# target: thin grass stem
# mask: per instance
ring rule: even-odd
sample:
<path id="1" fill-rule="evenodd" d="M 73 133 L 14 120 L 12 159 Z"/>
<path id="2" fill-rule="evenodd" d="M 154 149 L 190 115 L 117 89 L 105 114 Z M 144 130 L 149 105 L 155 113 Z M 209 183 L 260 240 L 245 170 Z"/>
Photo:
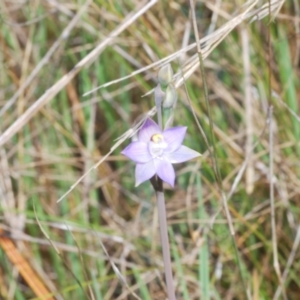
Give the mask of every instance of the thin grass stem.
<path id="1" fill-rule="evenodd" d="M 274 165 L 273 160 L 274 162 L 273 137 L 273 120 L 272 122 L 273 114 L 273 106 L 271 106 L 269 112 L 269 157 L 270 161 L 269 163 L 270 197 L 271 218 L 272 238 L 273 260 L 273 265 L 277 276 L 279 281 L 280 286 L 282 291 L 283 299 L 286 300 L 288 299 L 285 290 L 283 282 L 279 263 L 278 256 L 277 244 L 276 227 L 275 206 L 274 193 Z"/>
<path id="2" fill-rule="evenodd" d="M 235 237 L 235 232 L 232 220 L 228 206 L 226 196 L 223 190 L 222 181 L 219 168 L 217 161 L 216 152 L 215 140 L 211 110 L 210 108 L 208 94 L 208 88 L 205 75 L 204 67 L 204 63 L 202 55 L 201 46 L 199 41 L 199 37 L 196 20 L 196 16 L 194 2 L 193 0 L 190 0 L 191 13 L 196 41 L 197 45 L 197 49 L 201 74 L 202 79 L 203 83 L 205 100 L 207 108 L 212 146 L 213 151 L 210 152 L 213 164 L 213 167 L 217 183 L 219 187 L 221 195 L 222 201 L 222 205 L 223 205 L 227 221 L 235 252 L 235 255 L 239 270 L 244 294 L 246 299 L 250 299 L 250 295 L 248 295 L 245 281 L 242 270 L 242 266 L 237 245 Z"/>
<path id="3" fill-rule="evenodd" d="M 277 241 L 276 230 L 275 208 L 274 193 L 274 164 L 273 131 L 273 107 L 271 103 L 272 99 L 272 82 L 271 78 L 272 74 L 271 62 L 272 52 L 270 23 L 271 21 L 271 1 L 269 0 L 268 3 L 268 16 L 269 20 L 268 35 L 268 55 L 269 59 L 268 64 L 268 95 L 270 108 L 269 109 L 269 169 L 270 191 L 270 197 L 271 219 L 272 240 L 273 256 L 273 264 L 276 274 L 278 278 L 280 287 L 281 287 L 283 299 L 287 300 L 287 296 L 285 290 L 278 259 Z"/>

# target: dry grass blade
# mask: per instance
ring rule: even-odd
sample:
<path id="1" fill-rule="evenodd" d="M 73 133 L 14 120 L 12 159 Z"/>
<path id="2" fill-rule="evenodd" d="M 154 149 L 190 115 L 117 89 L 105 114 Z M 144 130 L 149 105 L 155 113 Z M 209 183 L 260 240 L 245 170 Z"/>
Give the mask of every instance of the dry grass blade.
<path id="1" fill-rule="evenodd" d="M 66 28 L 65 28 L 60 36 L 52 46 L 46 54 L 34 69 L 31 73 L 22 84 L 13 96 L 12 98 L 7 101 L 5 105 L 1 108 L 0 113 L 0 117 L 15 103 L 18 98 L 25 90 L 31 83 L 38 74 L 41 69 L 49 62 L 50 58 L 57 50 L 63 41 L 69 36 L 70 32 L 76 25 L 80 19 L 81 16 L 85 11 L 88 6 L 91 2 L 93 0 L 88 0 L 82 7 L 79 11 L 70 22 Z"/>
<path id="2" fill-rule="evenodd" d="M 175 236 L 171 239 L 174 263 L 172 267 L 177 299 L 191 300 L 208 299 L 246 299 L 243 289 L 250 293 L 253 300 L 268 299 L 297 299 L 300 292 L 299 265 L 300 146 L 299 67 L 299 1 L 266 0 L 262 1 L 250 0 L 236 3 L 229 0 L 195 1 L 194 26 L 191 17 L 189 1 L 159 1 L 129 25 L 133 17 L 153 1 L 58 0 L 0 1 L 2 25 L 0 33 L 0 63 L 2 71 L 0 78 L 0 148 L 0 299 L 40 299 L 10 260 L 8 250 L 2 249 L 3 237 L 15 246 L 11 253 L 19 252 L 54 299 L 136 299 L 133 292 L 142 300 L 166 299 L 167 288 L 162 268 L 164 263 L 158 229 L 158 218 L 153 189 L 148 182 L 135 188 L 134 164 L 122 155 L 122 149 L 131 141 L 136 141 L 137 132 L 147 116 L 156 119 L 152 88 L 156 86 L 157 70 L 169 62 L 175 73 L 171 84 L 177 86 L 178 99 L 176 109 L 165 113 L 174 117 L 172 126 L 187 126 L 183 144 L 203 154 L 200 160 L 175 165 L 176 185 L 172 189 L 164 183 L 168 227 Z M 236 251 L 232 243 L 232 233 L 235 237 L 247 289 L 242 287 Z M 106 42 L 106 46 L 87 62 L 89 54 Z M 99 85 L 103 88 L 85 98 L 81 95 Z M 231 228 L 223 208 L 225 200 L 231 217 Z M 269 134 L 269 109 L 273 105 L 272 127 Z M 9 134 L 5 142 L 1 135 L 6 129 Z M 215 137 L 215 150 L 212 146 L 212 130 Z M 103 252 L 98 239 L 105 247 Z M 204 91 L 208 99 L 204 101 Z"/>
<path id="3" fill-rule="evenodd" d="M 269 121 L 269 115 L 266 119 L 265 125 L 257 140 L 254 144 L 248 155 L 245 159 L 238 172 L 234 180 L 229 192 L 227 196 L 227 202 L 231 199 L 235 192 L 240 182 L 250 160 L 255 149 L 261 141 L 262 138 L 267 128 Z M 214 224 L 216 219 L 221 212 L 222 208 L 221 206 L 214 215 L 210 218 L 209 225 L 211 228 Z"/>
<path id="4" fill-rule="evenodd" d="M 249 35 L 246 28 L 243 28 L 241 32 L 242 37 L 243 55 L 244 72 L 245 100 L 245 108 L 246 138 L 245 153 L 248 158 L 248 162 L 246 170 L 246 190 L 248 194 L 252 194 L 254 187 L 253 183 L 254 181 L 254 170 L 252 158 L 253 136 L 253 112 L 252 101 L 253 103 L 251 92 L 251 73 L 250 50 Z"/>
<path id="5" fill-rule="evenodd" d="M 225 24 L 220 28 L 204 37 L 199 40 L 199 42 L 202 46 L 202 53 L 203 59 L 207 58 L 210 53 L 239 25 L 245 21 L 249 20 L 251 18 L 251 22 L 262 19 L 268 15 L 268 4 L 265 4 L 261 7 L 257 9 L 253 9 L 258 2 L 258 0 L 253 1 L 248 1 L 245 5 L 245 11 L 233 17 Z M 157 68 L 161 66 L 176 60 L 184 53 L 197 47 L 197 43 L 193 43 L 172 54 L 147 66 L 133 72 L 131 74 L 106 83 L 84 94 L 86 96 L 101 88 L 104 88 L 130 78 L 153 68 Z M 179 87 L 183 84 L 184 80 L 188 79 L 199 67 L 198 54 L 195 54 L 185 62 L 181 70 L 175 74 L 174 73 L 175 86 Z M 277 13 L 283 3 L 283 1 L 272 0 L 271 11 Z M 147 93 L 147 95 L 153 92 L 153 90 Z M 254 15 L 256 19 L 252 19 Z"/>
<path id="6" fill-rule="evenodd" d="M 141 120 L 137 122 L 137 124 L 130 129 L 117 139 L 117 141 L 111 148 L 109 152 L 105 155 L 94 165 L 89 169 L 71 186 L 69 190 L 58 199 L 57 202 L 59 202 L 65 198 L 85 177 L 93 170 L 97 169 L 113 152 L 116 149 L 125 141 L 136 133 L 148 117 L 150 117 L 154 115 L 156 111 L 156 107 L 153 107 L 148 113 L 143 116 Z"/>
<path id="7" fill-rule="evenodd" d="M 62 261 L 62 262 L 68 270 L 73 276 L 78 285 L 79 285 L 84 292 L 88 299 L 90 299 L 89 294 L 86 292 L 81 283 L 77 278 L 76 275 L 64 260 L 61 255 L 61 253 L 58 248 L 52 240 L 48 234 L 44 229 L 37 216 L 35 205 L 33 205 L 34 212 L 36 220 L 40 229 L 55 251 L 60 257 Z"/>
<path id="8" fill-rule="evenodd" d="M 74 235 L 71 230 L 65 222 L 66 229 L 67 228 L 72 237 L 78 250 L 78 255 L 79 253 L 80 260 L 83 266 L 84 266 L 84 261 L 81 249 L 77 241 L 75 236 Z M 88 275 L 86 269 L 87 268 L 83 268 L 83 272 L 85 277 L 85 280 L 89 283 L 87 284 L 88 288 L 89 295 L 91 300 L 96 300 L 95 297 L 93 290 L 91 286 L 88 281 Z"/>
<path id="9" fill-rule="evenodd" d="M 274 100 L 275 98 L 276 100 L 277 101 L 288 110 L 288 111 L 300 124 L 300 119 L 299 115 L 298 115 L 284 102 L 282 100 L 278 94 L 274 92 L 273 93 L 272 95 Z"/>
<path id="10" fill-rule="evenodd" d="M 99 242 L 104 252 L 112 267 L 116 275 L 122 284 L 122 285 L 126 287 L 126 288 L 135 299 L 142 300 L 131 288 L 127 283 L 125 278 L 121 273 L 116 265 L 111 258 L 106 249 L 106 248 L 100 239 L 98 239 Z"/>
<path id="11" fill-rule="evenodd" d="M 14 215 L 13 210 L 15 206 L 15 198 L 14 196 L 12 182 L 11 182 L 9 166 L 7 155 L 5 149 L 0 149 L 0 188 L 1 206 L 3 210 L 5 222 L 11 226 L 14 226 L 15 224 L 16 219 Z"/>
<path id="12" fill-rule="evenodd" d="M 3 133 L 0 137 L 0 147 L 10 140 L 12 136 L 20 130 L 37 112 L 66 86 L 80 71 L 83 67 L 95 61 L 100 54 L 113 40 L 116 37 L 134 22 L 157 2 L 157 0 L 153 0 L 147 3 L 143 2 L 140 4 L 137 12 L 129 14 L 121 24 L 103 41 L 92 51 L 74 66 L 74 67 L 70 72 L 65 75 L 56 83 L 43 94 L 40 98 L 36 100 L 34 104 L 30 107 L 7 129 Z"/>
<path id="13" fill-rule="evenodd" d="M 209 102 L 208 88 L 204 68 L 204 63 L 201 45 L 200 46 L 197 24 L 195 9 L 194 1 L 190 0 L 191 12 L 193 23 L 194 31 L 196 38 L 197 44 L 197 48 L 198 64 L 197 64 L 200 68 L 204 91 L 204 96 L 208 113 L 210 131 L 212 146 L 213 151 L 210 153 L 213 164 L 213 167 L 215 176 L 221 196 L 223 206 L 229 230 L 231 235 L 232 241 L 234 247 L 236 260 L 239 268 L 240 277 L 242 284 L 245 298 L 251 298 L 247 289 L 245 280 L 244 275 L 242 271 L 242 265 L 240 256 L 235 236 L 235 231 L 231 215 L 229 209 L 226 195 L 223 189 L 222 180 L 217 158 L 215 140 L 213 123 L 211 110 Z"/>
<path id="14" fill-rule="evenodd" d="M 43 299 L 53 300 L 55 299 L 52 294 L 45 285 L 23 256 L 18 250 L 12 241 L 12 240 L 5 236 L 4 232 L 0 229 L 0 245 L 11 262 L 17 269 L 25 281 L 35 294 L 38 298 Z"/>
<path id="15" fill-rule="evenodd" d="M 280 268 L 278 257 L 278 248 L 277 244 L 276 225 L 275 207 L 274 190 L 274 184 L 275 180 L 274 173 L 274 149 L 273 136 L 274 132 L 273 123 L 273 108 L 271 105 L 269 112 L 269 152 L 270 162 L 269 169 L 270 191 L 270 196 L 271 218 L 272 238 L 273 260 L 273 265 L 278 278 L 284 299 L 286 300 L 288 299 L 285 291 L 284 284 Z"/>
<path id="16" fill-rule="evenodd" d="M 287 276 L 292 266 L 298 249 L 300 242 L 300 225 L 297 230 L 296 236 L 294 241 L 292 249 L 290 254 L 286 265 L 282 276 L 282 281 L 284 282 L 287 278 Z M 275 294 L 273 298 L 273 300 L 277 300 L 279 298 L 282 291 L 281 288 L 281 286 L 278 286 Z"/>

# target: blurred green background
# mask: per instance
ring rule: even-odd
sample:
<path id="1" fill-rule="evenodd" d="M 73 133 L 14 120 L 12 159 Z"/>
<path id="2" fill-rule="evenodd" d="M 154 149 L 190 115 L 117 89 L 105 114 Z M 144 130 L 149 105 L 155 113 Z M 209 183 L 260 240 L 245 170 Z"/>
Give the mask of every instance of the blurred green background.
<path id="1" fill-rule="evenodd" d="M 56 202 L 82 176 L 108 152 L 122 134 L 133 126 L 135 121 L 154 106 L 153 94 L 142 97 L 157 85 L 157 72 L 164 63 L 163 59 L 195 42 L 189 1 L 159 1 L 149 8 L 114 38 L 66 84 L 59 89 L 55 84 L 65 75 L 74 72 L 74 66 L 107 38 L 126 18 L 130 21 L 134 13 L 147 5 L 147 1 L 114 1 L 53 0 L 5 1 L 1 2 L 0 59 L 0 134 L 17 125 L 15 121 L 54 85 L 55 96 L 48 98 L 0 149 L 0 299 L 137 299 L 167 299 L 166 293 L 154 190 L 148 182 L 134 188 L 134 165 L 119 153 L 131 140 L 127 139 L 98 168 L 91 170 L 60 203 Z M 224 192 L 228 196 L 228 205 L 236 233 L 235 238 L 249 299 L 284 299 L 281 289 L 285 291 L 286 299 L 299 299 L 300 287 L 299 250 L 300 232 L 299 221 L 300 181 L 299 148 L 300 130 L 298 112 L 300 89 L 300 7 L 297 1 L 272 1 L 269 15 L 268 1 L 216 1 L 195 1 L 196 17 L 200 38 L 206 38 L 202 44 L 209 106 L 214 127 L 216 155 Z M 213 163 L 192 111 L 201 125 L 212 148 L 208 112 L 198 58 L 190 59 L 198 52 L 195 46 L 170 60 L 176 75 L 192 71 L 177 91 L 179 96 L 174 124 L 189 127 L 184 144 L 204 154 L 201 159 L 176 166 L 176 188 L 165 187 L 170 238 L 177 299 L 244 299 L 244 292 L 227 221 L 222 211 L 221 193 L 213 171 Z M 83 96 L 93 88 L 131 74 L 154 63 L 158 63 L 136 75 Z M 272 236 L 270 199 L 275 201 L 275 231 Z M 274 252 L 278 259 L 281 275 L 277 276 L 274 266 Z M 273 108 L 273 130 L 269 130 L 271 104 Z M 270 194 L 270 180 L 274 183 L 274 199 Z M 111 262 L 118 268 L 115 272 Z"/>

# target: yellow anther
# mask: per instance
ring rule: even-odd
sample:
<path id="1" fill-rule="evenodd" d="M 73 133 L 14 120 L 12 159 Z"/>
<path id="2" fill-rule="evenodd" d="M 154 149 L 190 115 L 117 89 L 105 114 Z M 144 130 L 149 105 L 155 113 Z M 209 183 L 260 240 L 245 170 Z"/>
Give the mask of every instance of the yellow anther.
<path id="1" fill-rule="evenodd" d="M 155 143 L 159 143 L 163 141 L 163 136 L 160 134 L 154 134 L 153 136 L 152 134 L 151 141 L 153 141 Z"/>

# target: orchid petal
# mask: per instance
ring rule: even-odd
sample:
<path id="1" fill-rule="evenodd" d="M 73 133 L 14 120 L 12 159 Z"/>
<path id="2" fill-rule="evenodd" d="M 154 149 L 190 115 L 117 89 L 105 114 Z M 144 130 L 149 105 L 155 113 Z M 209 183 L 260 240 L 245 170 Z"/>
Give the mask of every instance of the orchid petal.
<path id="1" fill-rule="evenodd" d="M 138 137 L 139 141 L 146 143 L 150 142 L 151 138 L 154 134 L 160 134 L 161 132 L 160 128 L 159 127 L 153 120 L 148 118 L 143 125 L 140 130 L 138 134 Z"/>
<path id="2" fill-rule="evenodd" d="M 165 150 L 165 153 L 170 153 L 175 151 L 180 147 L 182 143 L 186 133 L 187 127 L 173 127 L 175 128 L 170 128 L 164 131 L 163 134 L 164 139 L 168 146 Z"/>
<path id="3" fill-rule="evenodd" d="M 155 166 L 153 162 L 153 160 L 150 160 L 152 161 L 142 164 L 138 164 L 136 165 L 135 174 L 136 183 L 135 186 L 137 186 L 141 184 L 143 182 L 150 179 L 151 178 L 155 175 L 156 171 Z"/>
<path id="4" fill-rule="evenodd" d="M 174 187 L 175 179 L 175 172 L 173 167 L 171 163 L 167 160 L 159 160 L 157 159 L 153 162 L 155 162 L 156 168 L 156 172 L 157 174 L 160 178 L 161 179 L 169 184 L 173 187 Z"/>
<path id="5" fill-rule="evenodd" d="M 190 160 L 199 156 L 201 156 L 201 154 L 183 145 L 182 145 L 175 151 L 171 153 L 165 154 L 165 156 L 170 162 L 171 163 L 175 164 L 176 163 L 181 163 Z"/>
<path id="6" fill-rule="evenodd" d="M 133 161 L 137 163 L 144 163 L 149 162 L 152 158 L 152 157 L 148 149 L 148 145 L 145 143 L 137 141 L 138 142 L 133 142 L 126 147 L 121 153 L 126 156 Z"/>

